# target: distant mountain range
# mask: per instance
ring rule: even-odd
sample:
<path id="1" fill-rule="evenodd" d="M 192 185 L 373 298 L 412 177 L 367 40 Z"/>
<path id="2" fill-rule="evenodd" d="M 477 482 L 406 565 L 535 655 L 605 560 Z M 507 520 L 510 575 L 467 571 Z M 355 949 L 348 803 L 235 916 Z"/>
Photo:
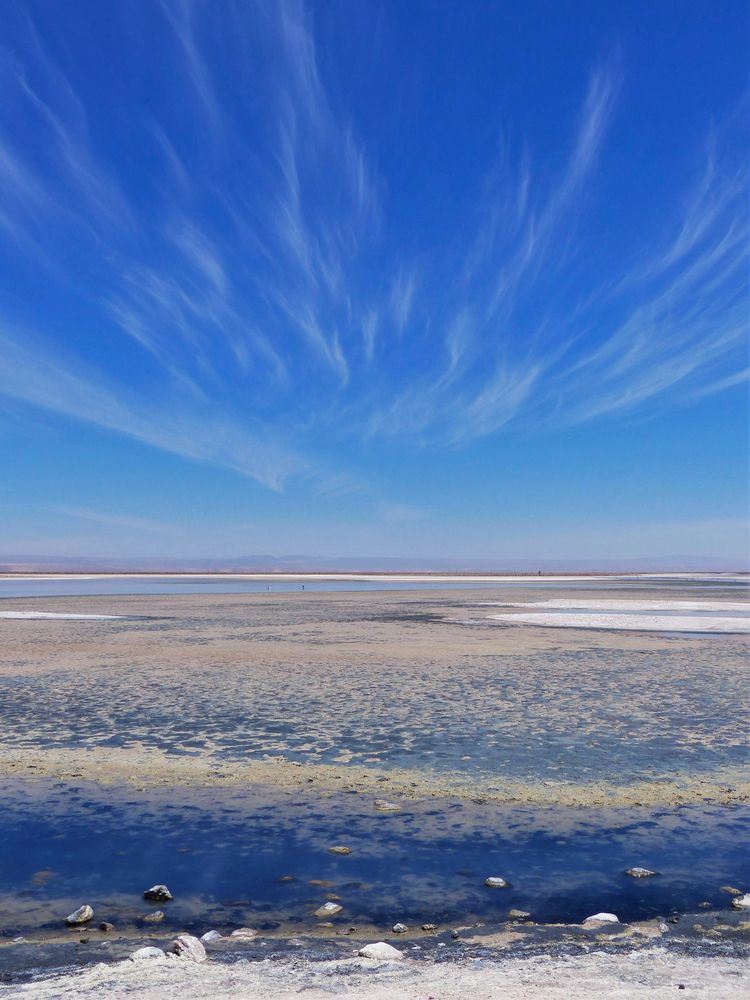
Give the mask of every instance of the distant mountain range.
<path id="1" fill-rule="evenodd" d="M 747 561 L 715 557 L 680 555 L 619 559 L 465 559 L 361 556 L 341 557 L 294 555 L 279 556 L 263 554 L 234 557 L 198 558 L 122 557 L 72 557 L 15 555 L 0 555 L 0 572 L 168 572 L 172 573 L 243 572 L 404 573 L 467 573 L 499 574 L 508 573 L 531 574 L 541 573 L 695 572 L 748 572 Z"/>

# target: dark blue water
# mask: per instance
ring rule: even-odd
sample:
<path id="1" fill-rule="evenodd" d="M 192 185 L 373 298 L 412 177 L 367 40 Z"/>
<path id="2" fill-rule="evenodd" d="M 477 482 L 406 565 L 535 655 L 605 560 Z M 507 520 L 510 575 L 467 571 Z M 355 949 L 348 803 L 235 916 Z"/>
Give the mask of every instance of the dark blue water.
<path id="1" fill-rule="evenodd" d="M 750 858 L 746 837 L 750 808 L 692 806 L 669 810 L 534 810 L 444 802 L 405 803 L 398 814 L 377 813 L 370 798 L 353 794 L 322 798 L 228 790 L 127 792 L 37 783 L 3 785 L 0 818 L 0 894 L 4 936 L 61 926 L 61 920 L 76 905 L 91 903 L 97 920 L 109 920 L 124 930 L 152 908 L 142 900 L 142 891 L 155 882 L 167 882 L 176 899 L 167 905 L 164 929 L 174 926 L 202 932 L 212 926 L 226 930 L 241 925 L 295 931 L 316 924 L 312 911 L 333 894 L 345 909 L 333 920 L 336 926 L 375 924 L 387 928 L 397 919 L 411 925 L 503 920 L 511 906 L 529 910 L 537 921 L 576 922 L 599 910 L 614 911 L 623 921 L 694 910 L 703 902 L 726 909 L 731 901 L 721 885 L 750 886 Z M 623 873 L 631 865 L 643 865 L 661 872 L 657 878 L 635 881 Z M 501 875 L 513 884 L 508 890 L 489 890 L 482 885 L 487 875 Z M 338 843 L 353 848 L 350 856 L 333 856 L 327 849 Z"/>

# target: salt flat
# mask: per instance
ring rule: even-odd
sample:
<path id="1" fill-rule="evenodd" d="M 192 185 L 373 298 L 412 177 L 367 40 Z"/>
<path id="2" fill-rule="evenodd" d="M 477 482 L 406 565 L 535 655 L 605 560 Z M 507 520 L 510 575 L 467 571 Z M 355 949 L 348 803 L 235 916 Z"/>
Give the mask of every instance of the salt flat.
<path id="1" fill-rule="evenodd" d="M 561 599 L 517 602 L 488 602 L 489 605 L 511 610 L 510 614 L 506 613 L 488 616 L 493 620 L 507 624 L 525 624 L 547 627 L 579 629 L 602 629 L 618 631 L 674 632 L 691 633 L 750 633 L 750 602 L 703 600 L 652 600 L 570 599 Z"/>
<path id="2" fill-rule="evenodd" d="M 590 598 L 570 599 L 561 598 L 552 600 L 540 600 L 532 602 L 487 602 L 489 605 L 508 608 L 548 609 L 552 610 L 575 609 L 598 611 L 621 611 L 635 614 L 650 611 L 673 612 L 677 611 L 712 612 L 739 612 L 750 616 L 750 601 L 676 600 L 661 599 L 655 600 L 644 600 L 640 599 L 618 600 Z"/>
<path id="3" fill-rule="evenodd" d="M 618 631 L 676 632 L 689 633 L 750 633 L 750 619 L 741 617 L 713 617 L 708 615 L 640 614 L 633 612 L 626 614 L 612 614 L 599 611 L 590 613 L 534 612 L 488 616 L 493 620 L 504 623 L 525 624 L 546 627 L 577 629 L 602 629 Z"/>
<path id="4" fill-rule="evenodd" d="M 72 621 L 95 620 L 114 620 L 123 616 L 113 615 L 58 612 L 30 611 L 17 610 L 13 611 L 0 611 L 0 618 L 10 620 L 68 620 Z"/>

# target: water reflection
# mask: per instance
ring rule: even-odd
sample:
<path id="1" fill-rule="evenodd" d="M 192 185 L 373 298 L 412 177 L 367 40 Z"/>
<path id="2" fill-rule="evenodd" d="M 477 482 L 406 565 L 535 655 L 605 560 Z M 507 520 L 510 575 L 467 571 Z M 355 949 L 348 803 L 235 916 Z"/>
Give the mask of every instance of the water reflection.
<path id="1" fill-rule="evenodd" d="M 298 930 L 315 925 L 313 910 L 334 896 L 344 908 L 334 925 L 371 924 L 388 927 L 397 919 L 413 925 L 503 920 L 512 906 L 530 911 L 538 921 L 578 921 L 595 910 L 612 910 L 625 920 L 696 909 L 703 901 L 726 908 L 731 898 L 720 890 L 726 884 L 744 886 L 750 882 L 750 862 L 744 840 L 750 807 L 687 807 L 671 810 L 514 809 L 446 802 L 405 803 L 401 813 L 378 814 L 367 796 L 343 795 L 322 800 L 264 790 L 155 791 L 148 794 L 41 782 L 2 785 L 0 892 L 3 902 L 5 936 L 42 928 L 60 930 L 63 916 L 84 900 L 94 907 L 97 920 L 110 920 L 121 929 L 137 925 L 152 908 L 142 900 L 142 891 L 155 882 L 167 882 L 176 899 L 160 907 L 166 915 L 165 927 L 229 929 L 248 924 L 262 930 Z M 622 873 L 634 863 L 659 871 L 656 878 L 635 881 Z M 487 890 L 482 883 L 490 873 L 510 880 L 510 890 Z M 352 847 L 352 854 L 338 857 L 328 851 L 336 843 Z"/>

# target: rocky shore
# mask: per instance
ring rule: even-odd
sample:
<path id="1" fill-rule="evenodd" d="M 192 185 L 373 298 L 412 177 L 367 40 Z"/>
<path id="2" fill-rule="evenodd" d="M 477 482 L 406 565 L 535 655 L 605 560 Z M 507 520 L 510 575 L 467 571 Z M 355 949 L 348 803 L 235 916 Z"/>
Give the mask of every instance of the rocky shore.
<path id="1" fill-rule="evenodd" d="M 139 937 L 88 936 L 64 942 L 17 942 L 0 948 L 0 997 L 58 998 L 179 997 L 255 998 L 271 1000 L 299 995 L 315 998 L 335 996 L 421 1000 L 429 996 L 479 1000 L 501 997 L 589 998 L 607 993 L 619 999 L 672 997 L 684 988 L 686 996 L 703 1000 L 731 1000 L 746 996 L 750 965 L 750 914 L 727 906 L 727 910 L 621 924 L 615 920 L 590 920 L 578 925 L 544 925 L 510 920 L 494 926 L 464 927 L 438 934 L 402 935 L 397 942 L 379 942 L 351 936 L 343 938 L 277 938 L 250 933 L 204 935 L 202 941 L 190 935 Z"/>

